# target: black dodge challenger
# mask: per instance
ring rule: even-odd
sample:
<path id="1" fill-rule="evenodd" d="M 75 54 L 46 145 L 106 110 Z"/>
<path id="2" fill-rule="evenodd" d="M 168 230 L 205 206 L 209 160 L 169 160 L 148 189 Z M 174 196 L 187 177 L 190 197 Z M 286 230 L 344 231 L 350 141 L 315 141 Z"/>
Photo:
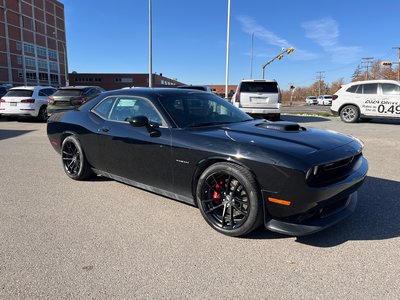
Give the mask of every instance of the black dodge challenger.
<path id="1" fill-rule="evenodd" d="M 136 88 L 105 92 L 74 110 L 54 114 L 48 121 L 47 131 L 49 139 L 54 148 L 61 156 L 63 168 L 69 177 L 76 180 L 83 180 L 94 175 L 105 176 L 161 195 L 197 206 L 208 224 L 221 233 L 232 236 L 244 236 L 263 223 L 267 229 L 284 234 L 299 236 L 310 234 L 328 227 L 342 220 L 354 211 L 357 203 L 357 190 L 367 175 L 368 163 L 362 154 L 363 146 L 359 140 L 345 135 L 314 128 L 305 128 L 290 122 L 271 122 L 253 119 L 226 101 L 212 94 L 199 91 L 180 89 L 147 89 Z"/>

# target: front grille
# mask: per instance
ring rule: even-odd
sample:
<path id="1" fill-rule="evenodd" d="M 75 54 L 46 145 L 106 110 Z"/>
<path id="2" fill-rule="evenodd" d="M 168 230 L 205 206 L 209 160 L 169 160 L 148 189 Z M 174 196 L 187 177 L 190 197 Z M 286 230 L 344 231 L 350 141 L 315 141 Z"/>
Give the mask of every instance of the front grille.
<path id="1" fill-rule="evenodd" d="M 321 187 L 336 183 L 345 179 L 350 175 L 355 165 L 361 158 L 362 154 L 360 152 L 359 154 L 344 159 L 329 163 L 318 166 L 318 172 L 314 175 L 313 173 L 308 180 L 308 184 L 313 187 Z"/>

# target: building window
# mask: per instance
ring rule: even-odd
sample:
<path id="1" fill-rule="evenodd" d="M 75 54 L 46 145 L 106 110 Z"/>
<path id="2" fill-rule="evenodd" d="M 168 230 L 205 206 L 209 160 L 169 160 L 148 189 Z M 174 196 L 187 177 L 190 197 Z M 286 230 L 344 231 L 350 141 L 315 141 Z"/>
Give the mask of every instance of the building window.
<path id="1" fill-rule="evenodd" d="M 36 63 L 35 59 L 29 57 L 25 57 L 25 65 L 26 67 L 30 67 L 34 68 L 36 67 Z"/>
<path id="2" fill-rule="evenodd" d="M 36 78 L 36 72 L 28 72 L 27 70 L 26 74 L 26 78 L 32 80 L 36 80 L 37 76 Z"/>
<path id="3" fill-rule="evenodd" d="M 18 65 L 22 65 L 22 57 L 21 56 L 17 56 L 17 63 Z"/>
<path id="4" fill-rule="evenodd" d="M 50 61 L 49 64 L 50 70 L 55 71 L 59 70 L 58 69 L 58 64 L 55 62 Z"/>
<path id="5" fill-rule="evenodd" d="M 53 50 L 48 50 L 48 52 L 49 58 L 53 59 L 57 59 L 57 52 Z"/>
<path id="6" fill-rule="evenodd" d="M 115 82 L 120 83 L 133 83 L 133 79 L 131 78 L 115 78 Z"/>
<path id="7" fill-rule="evenodd" d="M 52 82 L 58 82 L 59 80 L 59 76 L 56 74 L 50 74 L 51 83 Z"/>
<path id="8" fill-rule="evenodd" d="M 34 45 L 26 43 L 24 43 L 24 52 L 27 53 L 33 54 L 35 53 L 35 49 Z"/>
<path id="9" fill-rule="evenodd" d="M 47 56 L 47 52 L 46 48 L 41 47 L 37 47 L 37 55 L 40 56 L 45 57 Z"/>
<path id="10" fill-rule="evenodd" d="M 42 60 L 38 60 L 38 67 L 40 68 L 47 69 L 48 67 L 47 61 Z"/>
<path id="11" fill-rule="evenodd" d="M 44 81 L 48 81 L 48 75 L 49 74 L 40 72 L 39 75 L 39 80 Z"/>
<path id="12" fill-rule="evenodd" d="M 22 50 L 21 43 L 22 42 L 16 42 L 16 48 L 19 52 L 20 51 Z"/>
<path id="13" fill-rule="evenodd" d="M 18 78 L 23 78 L 23 72 L 24 71 L 20 70 L 18 72 Z"/>

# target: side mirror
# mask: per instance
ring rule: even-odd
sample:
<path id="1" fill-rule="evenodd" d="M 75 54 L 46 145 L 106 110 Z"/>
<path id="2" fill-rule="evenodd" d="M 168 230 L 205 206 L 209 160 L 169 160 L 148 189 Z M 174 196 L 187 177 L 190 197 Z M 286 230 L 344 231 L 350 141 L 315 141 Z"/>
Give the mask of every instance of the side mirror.
<path id="1" fill-rule="evenodd" d="M 130 125 L 131 125 L 134 127 L 146 127 L 146 128 L 149 133 L 151 137 L 159 137 L 161 136 L 161 132 L 150 125 L 148 118 L 145 116 L 137 116 L 129 120 Z"/>
<path id="2" fill-rule="evenodd" d="M 147 117 L 145 116 L 137 116 L 128 121 L 130 124 L 135 127 L 142 127 L 148 125 L 149 125 L 149 121 Z"/>

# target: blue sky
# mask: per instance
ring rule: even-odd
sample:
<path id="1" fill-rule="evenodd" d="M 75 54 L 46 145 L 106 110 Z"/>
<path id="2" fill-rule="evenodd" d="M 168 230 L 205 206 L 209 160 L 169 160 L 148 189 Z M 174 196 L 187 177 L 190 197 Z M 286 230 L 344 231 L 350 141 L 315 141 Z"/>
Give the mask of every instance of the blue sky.
<path id="1" fill-rule="evenodd" d="M 231 0 L 231 35 L 229 84 L 236 84 L 242 79 L 250 78 L 251 33 L 255 33 L 254 46 L 253 78 L 261 78 L 261 65 L 280 52 L 282 47 L 295 47 L 295 52 L 276 61 L 266 68 L 266 78 L 277 80 L 283 89 L 287 89 L 289 83 L 299 86 L 309 85 L 315 81 L 317 71 L 325 71 L 325 79 L 329 82 L 343 77 L 347 83 L 362 57 L 395 61 L 398 53 L 391 47 L 400 46 L 400 0 L 374 1 L 311 1 Z M 153 71 L 189 84 L 225 84 L 227 0 L 153 0 Z M 148 73 L 148 0 L 60 0 L 65 6 L 69 71 L 116 73 Z"/>

